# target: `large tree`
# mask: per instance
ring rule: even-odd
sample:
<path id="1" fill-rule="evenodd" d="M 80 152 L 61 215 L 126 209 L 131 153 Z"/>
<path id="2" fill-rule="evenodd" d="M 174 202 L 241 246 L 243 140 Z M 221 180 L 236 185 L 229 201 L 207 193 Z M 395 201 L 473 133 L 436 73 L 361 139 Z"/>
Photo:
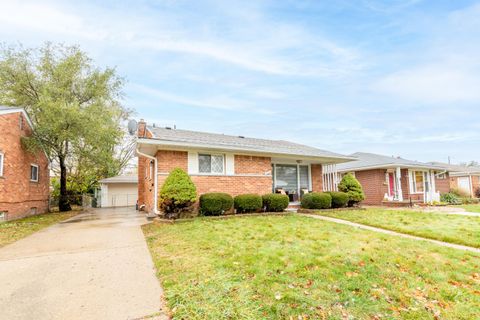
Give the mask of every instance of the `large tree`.
<path id="1" fill-rule="evenodd" d="M 34 49 L 26 49 L 20 46 L 0 48 L 0 104 L 25 108 L 34 125 L 32 136 L 23 140 L 26 147 L 32 150 L 44 149 L 54 166 L 58 166 L 60 177 L 60 185 L 59 208 L 61 212 L 71 210 L 67 194 L 67 185 L 68 165 L 74 165 L 79 171 L 83 167 L 104 168 L 114 155 L 117 143 L 121 141 L 123 134 L 120 124 L 128 115 L 128 110 L 121 105 L 123 81 L 112 68 L 101 69 L 95 66 L 92 60 L 76 46 L 54 45 L 48 43 L 41 47 Z"/>

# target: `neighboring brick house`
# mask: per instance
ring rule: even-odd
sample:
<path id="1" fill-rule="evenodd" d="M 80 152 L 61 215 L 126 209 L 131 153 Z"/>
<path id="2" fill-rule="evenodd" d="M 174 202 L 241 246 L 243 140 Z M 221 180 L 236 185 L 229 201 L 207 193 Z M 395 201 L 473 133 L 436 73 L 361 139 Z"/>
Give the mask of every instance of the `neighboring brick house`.
<path id="1" fill-rule="evenodd" d="M 290 194 L 291 200 L 298 200 L 299 196 L 306 191 L 324 191 L 322 165 L 339 163 L 353 160 L 349 157 L 286 141 L 246 138 L 242 136 L 234 136 L 146 126 L 145 122 L 139 121 L 138 129 L 137 152 L 139 156 L 138 173 L 138 205 L 149 212 L 157 212 L 158 203 L 157 198 L 158 192 L 169 173 L 175 168 L 180 168 L 188 172 L 196 186 L 198 195 L 210 192 L 225 192 L 233 196 L 246 193 L 266 194 L 282 189 Z"/>
<path id="2" fill-rule="evenodd" d="M 18 108 L 6 107 L 0 106 L 0 220 L 9 220 L 16 219 L 27 216 L 46 212 L 48 209 L 49 187 L 49 162 L 44 152 L 39 152 L 35 154 L 27 151 L 22 145 L 21 138 L 31 134 L 32 125 L 24 109 Z"/>
<path id="3" fill-rule="evenodd" d="M 363 187 L 365 194 L 365 199 L 363 203 L 369 205 L 399 205 L 422 202 L 427 203 L 440 200 L 440 194 L 449 192 L 449 175 L 448 171 L 441 167 L 435 165 L 408 160 L 397 157 L 392 157 L 369 153 L 363 153 L 359 152 L 349 155 L 358 159 L 358 160 L 337 165 L 337 170 L 340 175 L 350 172 L 353 173 Z"/>
<path id="4" fill-rule="evenodd" d="M 450 182 L 450 189 L 456 189 L 463 192 L 471 197 L 475 197 L 478 195 L 480 188 L 480 167 L 476 166 L 471 166 L 453 165 L 445 163 L 437 162 L 431 162 L 431 164 L 439 166 L 449 171 L 450 175 L 449 184 Z"/>

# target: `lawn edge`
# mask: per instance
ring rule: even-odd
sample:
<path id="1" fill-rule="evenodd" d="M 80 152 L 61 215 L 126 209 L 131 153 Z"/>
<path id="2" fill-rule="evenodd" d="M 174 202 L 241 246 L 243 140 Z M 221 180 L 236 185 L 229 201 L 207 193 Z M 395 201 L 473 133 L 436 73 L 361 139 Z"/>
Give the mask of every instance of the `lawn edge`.
<path id="1" fill-rule="evenodd" d="M 322 214 L 322 212 L 315 211 L 317 212 L 307 213 L 308 214 L 312 214 L 317 215 L 328 218 L 332 218 L 344 221 L 375 228 L 396 232 L 402 234 L 413 236 L 426 239 L 438 241 L 462 246 L 469 247 L 477 249 L 480 249 L 480 244 L 476 245 L 472 245 L 472 244 L 460 241 L 454 240 L 456 239 L 446 238 L 434 237 L 426 235 L 416 233 L 412 231 L 407 231 L 395 228 L 389 228 L 382 225 L 375 224 L 371 223 L 367 223 L 359 222 L 342 218 L 334 217 Z"/>

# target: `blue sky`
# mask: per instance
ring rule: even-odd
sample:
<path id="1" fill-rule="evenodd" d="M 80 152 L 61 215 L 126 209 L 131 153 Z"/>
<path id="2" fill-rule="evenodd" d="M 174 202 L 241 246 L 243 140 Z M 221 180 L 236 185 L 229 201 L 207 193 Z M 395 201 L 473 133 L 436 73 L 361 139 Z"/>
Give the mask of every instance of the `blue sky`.
<path id="1" fill-rule="evenodd" d="M 78 44 L 101 66 L 116 66 L 119 74 L 127 79 L 125 105 L 136 110 L 137 116 L 157 125 L 174 125 L 178 128 L 293 141 L 345 154 L 361 151 L 394 155 L 421 161 L 446 161 L 450 155 L 453 162 L 480 160 L 480 1 L 365 0 L 311 1 L 173 1 L 14 1 L 0 0 L 0 38 L 2 42 L 37 46 L 46 41 Z"/>

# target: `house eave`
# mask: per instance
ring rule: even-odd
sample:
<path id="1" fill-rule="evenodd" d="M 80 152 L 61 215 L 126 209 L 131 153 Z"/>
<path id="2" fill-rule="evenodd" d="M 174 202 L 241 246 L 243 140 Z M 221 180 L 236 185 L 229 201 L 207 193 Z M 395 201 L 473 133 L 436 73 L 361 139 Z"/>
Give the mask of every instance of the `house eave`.
<path id="1" fill-rule="evenodd" d="M 171 141 L 167 140 L 143 138 L 138 138 L 137 145 L 154 146 L 158 147 L 150 152 L 156 152 L 161 146 L 161 149 L 174 150 L 182 150 L 186 151 L 193 150 L 217 151 L 229 152 L 233 152 L 237 154 L 265 156 L 270 157 L 280 157 L 292 159 L 305 160 L 327 164 L 335 164 L 358 160 L 352 157 L 340 157 L 342 156 L 335 157 L 323 156 L 307 155 L 287 153 L 280 153 L 264 151 L 254 149 L 231 146 L 221 146 L 205 144 L 199 144 L 187 142 Z"/>

